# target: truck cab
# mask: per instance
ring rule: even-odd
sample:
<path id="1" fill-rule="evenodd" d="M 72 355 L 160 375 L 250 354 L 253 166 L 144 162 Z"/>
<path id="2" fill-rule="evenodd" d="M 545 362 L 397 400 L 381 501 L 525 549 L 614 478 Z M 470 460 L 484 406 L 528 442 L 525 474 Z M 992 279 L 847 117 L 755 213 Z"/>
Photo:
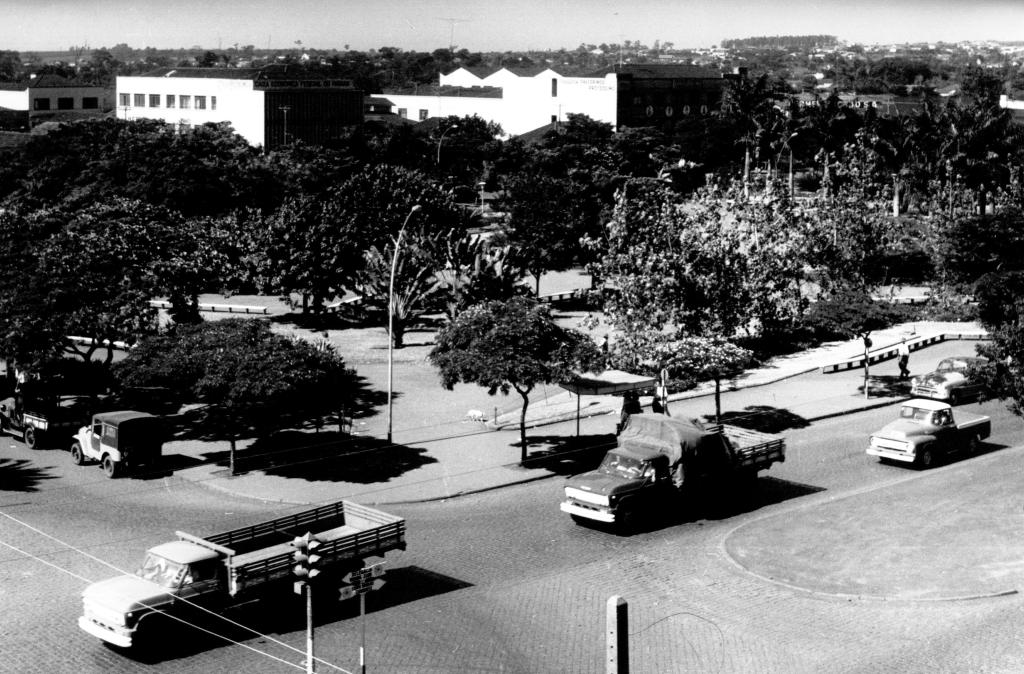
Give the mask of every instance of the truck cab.
<path id="1" fill-rule="evenodd" d="M 127 648 L 133 644 L 133 637 L 144 619 L 156 616 L 179 600 L 186 600 L 192 604 L 207 606 L 220 600 L 224 595 L 222 586 L 225 582 L 224 562 L 216 551 L 185 541 L 174 541 L 159 545 L 149 550 L 142 565 L 133 576 L 116 577 L 90 585 L 83 594 L 83 613 L 78 622 L 81 629 L 112 644 Z"/>
<path id="2" fill-rule="evenodd" d="M 632 513 L 651 499 L 671 495 L 672 488 L 668 457 L 664 454 L 640 448 L 620 446 L 608 452 L 597 469 L 569 480 L 565 488 L 566 499 L 560 504 L 560 509 L 569 514 L 576 521 L 583 519 L 606 523 L 615 523 L 617 513 Z"/>
<path id="3" fill-rule="evenodd" d="M 131 470 L 135 470 L 142 466 L 155 466 L 161 458 L 165 429 L 161 418 L 145 412 L 125 410 L 97 414 L 93 415 L 91 424 L 80 428 L 70 448 L 72 460 L 78 466 L 90 461 L 98 462 L 108 478 L 116 478 Z"/>
<path id="4" fill-rule="evenodd" d="M 954 418 L 954 411 L 949 403 L 926 399 L 914 399 L 903 404 L 898 413 L 898 418 L 871 436 L 867 454 L 888 460 L 914 464 L 922 468 L 929 468 L 946 455 L 964 450 L 973 453 L 977 451 L 982 441 L 990 435 L 991 425 L 989 417 L 957 410 Z"/>

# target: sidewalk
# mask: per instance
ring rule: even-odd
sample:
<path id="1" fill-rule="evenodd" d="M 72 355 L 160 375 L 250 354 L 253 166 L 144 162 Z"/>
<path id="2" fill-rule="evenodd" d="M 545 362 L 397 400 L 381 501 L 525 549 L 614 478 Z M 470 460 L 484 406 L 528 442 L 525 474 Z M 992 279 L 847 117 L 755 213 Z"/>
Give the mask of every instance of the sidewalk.
<path id="1" fill-rule="evenodd" d="M 537 446 L 531 449 L 532 465 L 520 466 L 519 410 L 505 412 L 487 424 L 465 420 L 456 414 L 429 427 L 433 438 L 418 438 L 410 431 L 397 431 L 393 436 L 395 445 L 385 449 L 382 439 L 372 451 L 390 453 L 377 463 L 395 462 L 405 469 L 385 477 L 351 476 L 347 481 L 344 457 L 337 457 L 330 470 L 312 468 L 286 476 L 275 470 L 262 470 L 231 476 L 222 464 L 210 462 L 209 456 L 227 451 L 226 443 L 172 442 L 165 447 L 165 455 L 179 454 L 195 465 L 175 471 L 176 476 L 243 497 L 276 502 L 314 504 L 346 498 L 370 505 L 438 500 L 572 472 L 572 462 L 549 457 L 557 450 L 571 449 L 576 431 L 577 398 L 562 389 L 543 400 L 531 402 L 526 421 L 530 428 L 550 426 L 541 437 L 535 429 L 526 435 Z M 777 358 L 723 386 L 723 408 L 734 414 L 740 409 L 766 408 L 757 413 L 797 414 L 805 422 L 893 403 L 904 395 L 882 387 L 866 400 L 847 375 L 819 373 L 826 366 L 862 355 L 859 340 L 828 343 L 815 349 Z M 622 399 L 615 396 L 583 396 L 579 402 L 581 418 L 602 417 L 588 421 L 586 434 L 593 443 L 595 436 L 611 445 Z M 969 323 L 919 323 L 899 325 L 872 335 L 877 352 L 908 338 L 948 333 L 978 333 L 978 327 Z M 670 397 L 670 410 L 674 415 L 699 416 L 713 412 L 714 385 L 710 383 Z M 785 382 L 801 375 L 814 376 L 813 384 L 797 381 Z M 376 427 L 362 438 L 383 437 Z M 443 416 L 446 411 L 434 410 L 433 417 Z"/>

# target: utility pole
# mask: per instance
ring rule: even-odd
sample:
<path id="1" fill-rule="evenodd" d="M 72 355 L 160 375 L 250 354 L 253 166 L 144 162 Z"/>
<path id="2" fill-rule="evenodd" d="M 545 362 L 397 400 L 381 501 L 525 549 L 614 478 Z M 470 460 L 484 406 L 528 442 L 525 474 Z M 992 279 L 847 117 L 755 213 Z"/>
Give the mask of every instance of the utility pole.
<path id="1" fill-rule="evenodd" d="M 278 109 L 282 111 L 284 116 L 283 135 L 283 144 L 287 145 L 289 141 L 288 136 L 288 113 L 291 108 L 291 105 L 281 105 Z"/>
<path id="2" fill-rule="evenodd" d="M 454 50 L 454 36 L 455 24 L 465 22 L 468 20 L 458 18 L 444 17 L 439 17 L 439 20 L 443 21 L 447 21 L 450 25 L 450 29 L 449 50 L 450 52 Z"/>

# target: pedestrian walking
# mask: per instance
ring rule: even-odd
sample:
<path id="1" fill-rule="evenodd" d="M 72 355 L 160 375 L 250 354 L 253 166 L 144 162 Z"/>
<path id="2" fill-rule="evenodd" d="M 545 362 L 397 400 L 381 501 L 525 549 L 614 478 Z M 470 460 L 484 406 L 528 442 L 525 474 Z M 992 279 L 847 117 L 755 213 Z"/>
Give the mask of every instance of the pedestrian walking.
<path id="1" fill-rule="evenodd" d="M 901 342 L 898 348 L 898 364 L 900 372 L 899 377 L 901 381 L 909 377 L 909 370 L 908 366 L 910 351 L 905 339 L 901 341 Z"/>
<path id="2" fill-rule="evenodd" d="M 616 428 L 616 436 L 625 428 L 631 414 L 638 414 L 642 412 L 642 406 L 641 406 L 638 393 L 634 391 L 627 391 L 625 394 L 620 416 L 620 421 Z"/>

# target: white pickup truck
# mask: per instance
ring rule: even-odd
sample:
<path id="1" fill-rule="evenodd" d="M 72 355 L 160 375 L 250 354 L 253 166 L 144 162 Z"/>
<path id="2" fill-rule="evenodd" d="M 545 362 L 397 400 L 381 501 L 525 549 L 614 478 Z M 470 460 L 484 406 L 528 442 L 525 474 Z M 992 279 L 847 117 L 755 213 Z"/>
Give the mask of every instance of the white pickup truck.
<path id="1" fill-rule="evenodd" d="M 948 403 L 924 399 L 913 399 L 901 405 L 898 418 L 871 436 L 867 454 L 883 459 L 916 464 L 923 468 L 931 467 L 938 460 L 951 453 L 965 450 L 970 453 L 976 452 L 985 438 L 989 437 L 991 430 L 991 418 L 957 410 L 955 420 L 953 409 Z"/>

